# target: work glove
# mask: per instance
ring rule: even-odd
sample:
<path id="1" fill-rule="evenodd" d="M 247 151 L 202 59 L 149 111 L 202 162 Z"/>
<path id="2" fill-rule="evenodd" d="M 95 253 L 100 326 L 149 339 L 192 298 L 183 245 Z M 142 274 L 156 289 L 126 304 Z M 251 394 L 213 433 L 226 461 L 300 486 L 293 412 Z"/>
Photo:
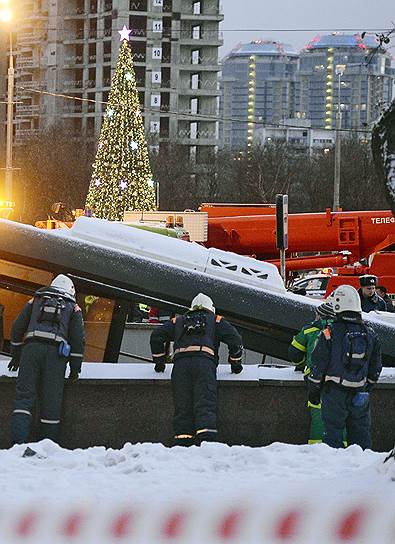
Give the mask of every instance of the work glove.
<path id="1" fill-rule="evenodd" d="M 75 383 L 78 381 L 79 377 L 79 373 L 77 370 L 71 369 L 69 374 L 68 379 L 71 383 Z"/>
<path id="2" fill-rule="evenodd" d="M 155 372 L 159 373 L 163 373 L 165 371 L 166 365 L 164 362 L 157 362 L 154 367 Z"/>
<path id="3" fill-rule="evenodd" d="M 16 371 L 19 369 L 19 365 L 20 363 L 19 358 L 13 357 L 12 357 L 8 364 L 8 370 L 11 371 Z"/>
<path id="4" fill-rule="evenodd" d="M 304 362 L 299 364 L 298 364 L 294 367 L 294 371 L 297 372 L 304 372 L 305 367 L 305 363 Z"/>
<path id="5" fill-rule="evenodd" d="M 236 363 L 231 364 L 231 373 L 237 374 L 241 373 L 243 369 L 243 365 L 240 363 Z"/>
<path id="6" fill-rule="evenodd" d="M 308 388 L 308 399 L 309 403 L 315 406 L 319 405 L 321 401 L 320 394 L 321 396 L 321 389 L 320 384 L 315 384 L 310 381 L 307 382 Z"/>

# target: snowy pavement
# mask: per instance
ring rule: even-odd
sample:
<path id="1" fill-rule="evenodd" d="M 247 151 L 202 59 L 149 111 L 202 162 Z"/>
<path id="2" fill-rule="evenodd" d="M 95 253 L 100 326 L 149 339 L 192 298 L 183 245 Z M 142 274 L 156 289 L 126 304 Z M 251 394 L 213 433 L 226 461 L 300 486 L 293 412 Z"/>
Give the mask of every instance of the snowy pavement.
<path id="1" fill-rule="evenodd" d="M 80 379 L 96 379 L 100 380 L 107 379 L 121 380 L 138 379 L 169 380 L 171 376 L 172 364 L 168 364 L 164 373 L 159 374 L 154 371 L 153 364 L 149 363 L 93 363 L 83 363 Z M 256 381 L 260 380 L 283 381 L 303 381 L 303 377 L 302 373 L 294 371 L 294 367 L 289 367 L 279 368 L 262 365 L 244 365 L 243 372 L 237 375 L 231 373 L 229 364 L 219 364 L 217 372 L 217 377 L 219 381 Z M 382 372 L 380 376 L 379 383 L 395 383 L 395 368 L 383 368 Z M 0 376 L 11 377 L 16 377 L 18 373 L 9 371 L 7 367 L 9 358 L 0 358 Z"/>
<path id="2" fill-rule="evenodd" d="M 129 500 L 149 503 L 154 500 L 160 502 L 191 497 L 212 498 L 220 496 L 230 498 L 258 492 L 266 500 L 291 489 L 297 490 L 299 486 L 315 488 L 325 486 L 332 496 L 342 496 L 367 485 L 373 490 L 383 486 L 389 486 L 395 500 L 395 485 L 378 471 L 386 455 L 369 451 L 364 452 L 356 445 L 343 450 L 335 450 L 325 445 L 305 445 L 299 446 L 276 443 L 266 447 L 255 448 L 204 443 L 202 447 L 183 448 L 179 447 L 167 448 L 160 444 L 126 444 L 120 451 L 96 447 L 87 449 L 66 450 L 46 439 L 31 446 L 44 458 L 21 458 L 26 446 L 19 445 L 7 450 L 0 450 L 1 492 L 1 501 L 17 501 L 30 499 L 67 500 L 94 498 L 95 502 L 119 500 Z"/>
<path id="3" fill-rule="evenodd" d="M 118 542 L 146 544 L 168 542 L 187 544 L 231 542 L 235 544 L 275 544 L 284 541 L 303 544 L 316 544 L 318 535 L 320 544 L 343 542 L 391 544 L 395 533 L 395 462 L 383 463 L 386 454 L 363 451 L 357 446 L 337 451 L 324 445 L 298 446 L 277 443 L 261 448 L 204 443 L 201 448 L 167 448 L 159 444 L 126 444 L 120 451 L 100 447 L 70 451 L 45 440 L 32 446 L 41 457 L 22 458 L 25 446 L 15 446 L 9 450 L 0 450 L 1 494 L 0 538 L 8 544 L 114 544 Z"/>

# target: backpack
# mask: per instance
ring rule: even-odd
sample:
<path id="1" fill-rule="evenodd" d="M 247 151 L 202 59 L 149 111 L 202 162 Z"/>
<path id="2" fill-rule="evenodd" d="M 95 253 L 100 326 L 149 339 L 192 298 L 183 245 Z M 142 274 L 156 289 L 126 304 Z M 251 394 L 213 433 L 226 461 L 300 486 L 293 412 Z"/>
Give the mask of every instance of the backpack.
<path id="1" fill-rule="evenodd" d="M 207 322 L 206 317 L 206 312 L 199 312 L 193 311 L 195 312 L 187 313 L 184 317 L 183 330 L 183 334 L 188 335 L 196 335 L 201 336 L 205 335 Z"/>
<path id="2" fill-rule="evenodd" d="M 66 307 L 65 301 L 62 297 L 54 295 L 42 295 L 41 300 L 38 317 L 38 323 L 46 322 L 52 325 L 57 325 L 61 322 L 61 318 L 62 312 Z"/>
<path id="3" fill-rule="evenodd" d="M 362 330 L 352 331 L 348 330 L 344 336 L 343 343 L 343 361 L 345 369 L 352 374 L 362 377 L 366 377 L 368 369 L 369 343 L 368 335 L 366 329 Z"/>

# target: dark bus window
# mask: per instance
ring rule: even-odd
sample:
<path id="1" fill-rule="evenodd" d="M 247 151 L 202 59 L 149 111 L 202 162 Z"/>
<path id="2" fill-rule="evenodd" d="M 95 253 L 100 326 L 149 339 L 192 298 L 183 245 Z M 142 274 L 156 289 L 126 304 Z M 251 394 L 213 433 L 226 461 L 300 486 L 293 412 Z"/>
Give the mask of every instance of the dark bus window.
<path id="1" fill-rule="evenodd" d="M 108 339 L 115 304 L 114 300 L 83 293 L 77 295 L 77 302 L 82 310 L 85 327 L 86 344 L 84 357 L 84 361 L 93 362 L 103 362 L 104 355 Z"/>

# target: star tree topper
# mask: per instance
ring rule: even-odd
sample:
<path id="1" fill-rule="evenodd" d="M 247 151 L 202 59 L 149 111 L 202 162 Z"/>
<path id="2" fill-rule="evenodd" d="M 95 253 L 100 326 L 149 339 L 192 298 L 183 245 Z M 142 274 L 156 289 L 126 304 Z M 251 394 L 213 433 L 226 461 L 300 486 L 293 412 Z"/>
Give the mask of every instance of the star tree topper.
<path id="1" fill-rule="evenodd" d="M 120 41 L 124 41 L 123 40 L 129 41 L 132 30 L 128 29 L 125 24 L 121 30 L 117 32 L 120 34 Z"/>

